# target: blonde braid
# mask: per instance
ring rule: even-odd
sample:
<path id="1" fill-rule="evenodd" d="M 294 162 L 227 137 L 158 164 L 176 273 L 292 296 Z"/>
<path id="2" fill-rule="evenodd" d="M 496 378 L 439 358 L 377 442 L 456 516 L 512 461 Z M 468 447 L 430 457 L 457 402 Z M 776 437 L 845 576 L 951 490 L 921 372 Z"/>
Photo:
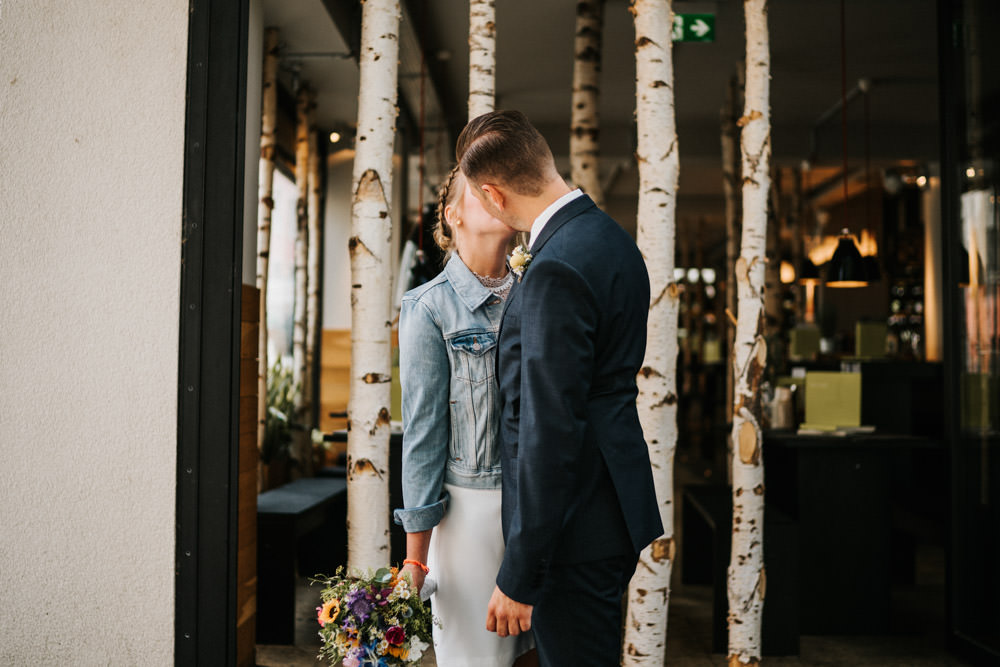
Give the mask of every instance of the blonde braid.
<path id="1" fill-rule="evenodd" d="M 457 201 L 461 194 L 461 189 L 456 187 L 456 180 L 461 181 L 458 177 L 462 174 L 457 164 L 449 173 L 438 193 L 437 220 L 433 230 L 433 237 L 435 242 L 444 253 L 444 262 L 446 263 L 455 249 L 455 241 L 452 227 L 448 222 L 445 216 L 445 207 Z"/>

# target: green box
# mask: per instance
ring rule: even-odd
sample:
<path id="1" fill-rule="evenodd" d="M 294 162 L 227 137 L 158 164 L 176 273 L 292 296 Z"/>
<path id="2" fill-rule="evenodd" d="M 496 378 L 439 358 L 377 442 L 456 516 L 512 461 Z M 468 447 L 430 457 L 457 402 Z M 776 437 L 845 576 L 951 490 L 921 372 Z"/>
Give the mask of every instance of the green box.
<path id="1" fill-rule="evenodd" d="M 855 356 L 859 358 L 882 358 L 886 356 L 887 336 L 888 331 L 887 324 L 883 322 L 857 322 L 855 329 Z"/>
<path id="2" fill-rule="evenodd" d="M 718 363 L 723 361 L 722 348 L 721 340 L 714 338 L 709 338 L 705 340 L 703 347 L 703 363 Z"/>
<path id="3" fill-rule="evenodd" d="M 811 371 L 806 373 L 805 422 L 803 428 L 822 430 L 835 430 L 842 427 L 857 427 L 861 425 L 861 373 Z"/>
<path id="4" fill-rule="evenodd" d="M 810 359 L 814 357 L 819 353 L 820 347 L 820 329 L 815 326 L 806 326 L 798 326 L 790 331 L 790 338 L 789 355 L 791 359 Z"/>

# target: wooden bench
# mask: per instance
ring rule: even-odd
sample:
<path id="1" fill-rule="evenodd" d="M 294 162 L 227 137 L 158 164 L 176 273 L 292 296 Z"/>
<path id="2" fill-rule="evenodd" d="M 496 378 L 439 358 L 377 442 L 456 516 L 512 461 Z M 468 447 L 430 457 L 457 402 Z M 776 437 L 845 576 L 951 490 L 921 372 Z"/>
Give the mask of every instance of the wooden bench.
<path id="1" fill-rule="evenodd" d="M 333 573 L 337 565 L 346 561 L 346 524 L 347 488 L 346 479 L 342 478 L 303 478 L 260 494 L 257 505 L 258 549 L 258 567 L 257 642 L 261 644 L 294 644 L 294 636 L 296 579 L 300 569 L 302 574 Z"/>
<path id="2" fill-rule="evenodd" d="M 727 585 L 727 569 L 730 561 L 732 508 L 730 487 L 721 485 L 697 485 L 686 487 L 683 494 L 682 521 L 682 584 L 713 585 L 712 624 L 713 653 L 726 653 L 728 641 L 727 616 L 728 608 Z M 764 533 L 764 559 L 767 576 L 762 625 L 762 654 L 770 656 L 799 655 L 798 547 L 796 522 L 786 514 L 766 503 Z"/>

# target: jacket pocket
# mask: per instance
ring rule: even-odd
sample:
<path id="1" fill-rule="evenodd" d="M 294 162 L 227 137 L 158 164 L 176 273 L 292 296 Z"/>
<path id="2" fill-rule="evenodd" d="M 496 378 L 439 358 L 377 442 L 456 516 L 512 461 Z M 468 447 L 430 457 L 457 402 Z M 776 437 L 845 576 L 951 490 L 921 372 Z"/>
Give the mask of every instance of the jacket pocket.
<path id="1" fill-rule="evenodd" d="M 464 331 L 452 337 L 449 341 L 455 374 L 456 378 L 476 383 L 480 383 L 493 378 L 495 353 L 497 342 L 496 334 L 487 330 Z"/>

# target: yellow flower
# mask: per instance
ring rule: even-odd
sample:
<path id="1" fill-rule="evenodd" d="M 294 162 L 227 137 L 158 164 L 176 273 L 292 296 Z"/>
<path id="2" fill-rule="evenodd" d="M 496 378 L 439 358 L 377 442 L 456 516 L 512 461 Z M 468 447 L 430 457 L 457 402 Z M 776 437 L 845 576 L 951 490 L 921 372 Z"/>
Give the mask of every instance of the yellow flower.
<path id="1" fill-rule="evenodd" d="M 387 649 L 387 653 L 401 660 L 406 660 L 409 654 L 409 650 L 403 647 L 396 647 L 390 645 Z"/>
<path id="2" fill-rule="evenodd" d="M 325 626 L 326 623 L 333 623 L 339 614 L 340 608 L 339 600 L 334 598 L 325 603 L 319 610 L 318 617 L 318 621 L 321 626 Z"/>
<path id="3" fill-rule="evenodd" d="M 518 245 L 513 251 L 509 260 L 509 265 L 512 271 L 521 276 L 532 259 L 532 256 L 523 245 Z"/>

